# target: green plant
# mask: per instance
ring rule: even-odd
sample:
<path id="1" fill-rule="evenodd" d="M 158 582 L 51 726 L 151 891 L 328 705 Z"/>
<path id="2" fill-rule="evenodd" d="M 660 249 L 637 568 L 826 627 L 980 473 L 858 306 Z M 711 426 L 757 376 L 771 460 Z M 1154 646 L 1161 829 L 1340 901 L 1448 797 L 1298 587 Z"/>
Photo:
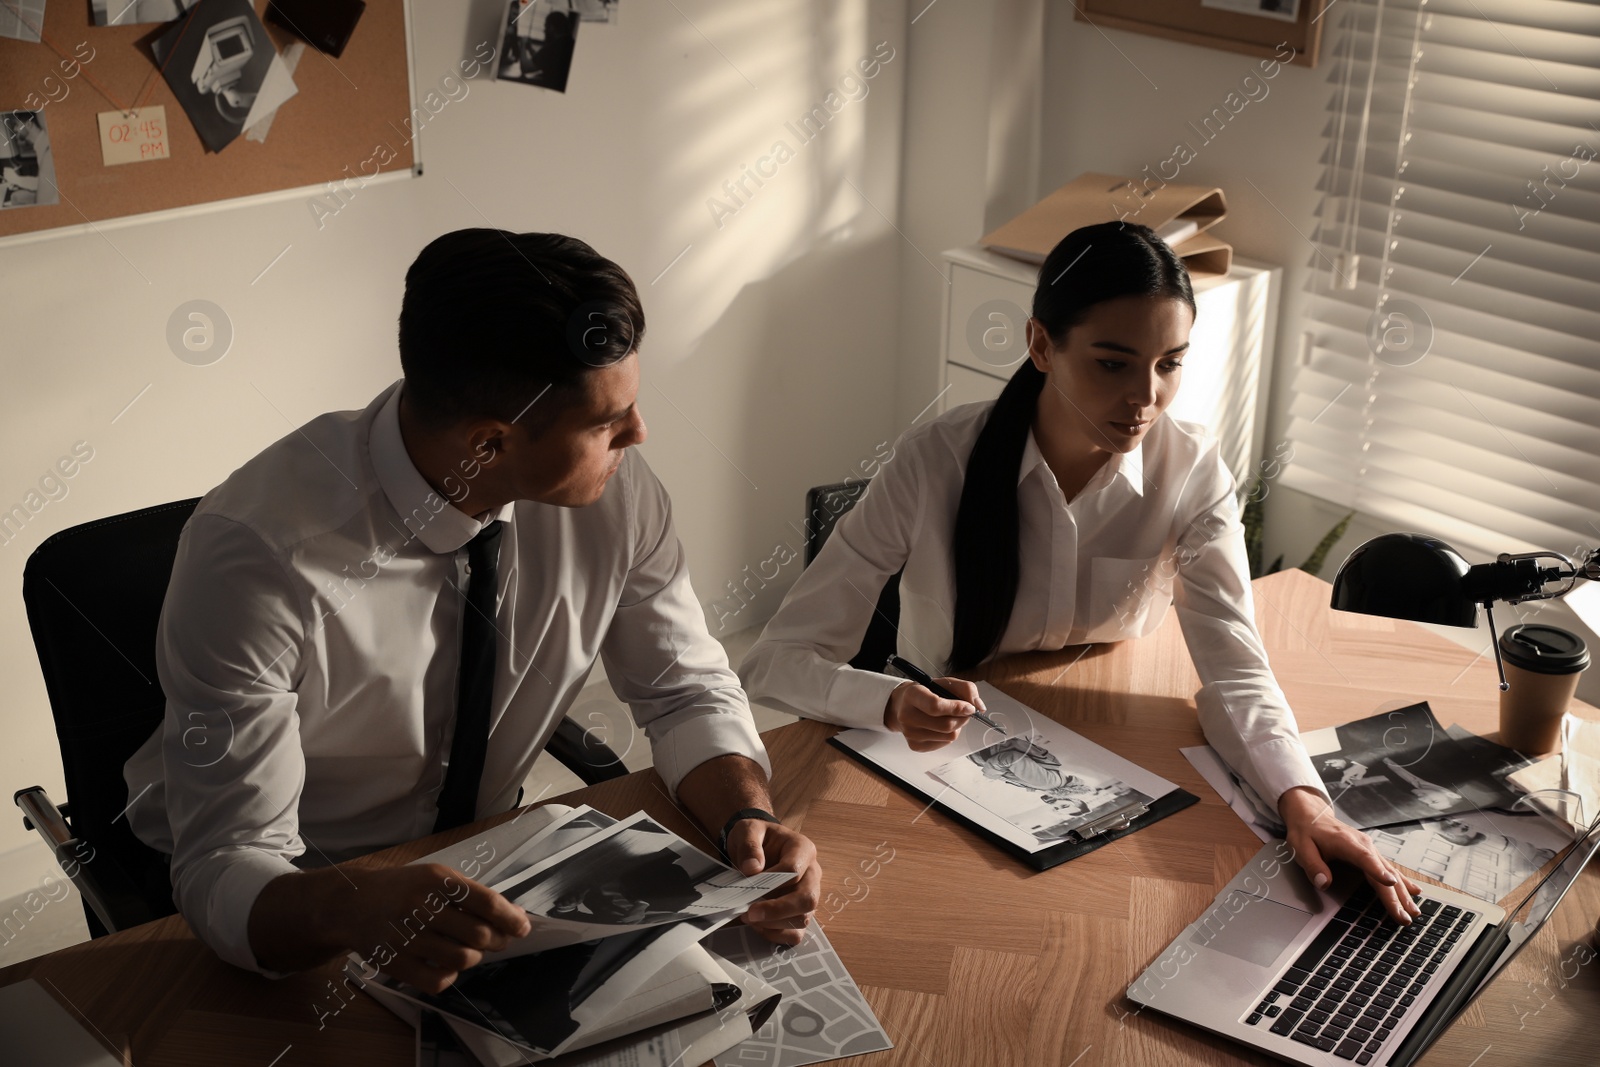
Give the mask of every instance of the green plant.
<path id="1" fill-rule="evenodd" d="M 1280 554 L 1265 570 L 1261 565 L 1264 529 L 1264 512 L 1263 501 L 1267 494 L 1261 491 L 1264 480 L 1257 474 L 1244 490 L 1241 514 L 1250 575 L 1252 579 L 1281 571 L 1284 557 Z M 1325 564 L 1327 556 L 1335 544 L 1344 536 L 1356 512 L 1351 511 L 1326 533 L 1299 568 L 1316 576 Z"/>

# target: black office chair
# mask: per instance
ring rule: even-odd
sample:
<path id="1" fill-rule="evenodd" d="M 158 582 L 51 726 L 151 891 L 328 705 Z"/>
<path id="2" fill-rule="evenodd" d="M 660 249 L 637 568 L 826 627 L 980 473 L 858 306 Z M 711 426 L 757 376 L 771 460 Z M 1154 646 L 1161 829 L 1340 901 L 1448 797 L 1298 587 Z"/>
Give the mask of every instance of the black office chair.
<path id="1" fill-rule="evenodd" d="M 21 790 L 13 798 L 24 812 L 24 825 L 40 832 L 83 895 L 91 937 L 174 913 L 166 858 L 134 836 L 124 815 L 130 802 L 122 772 L 124 764 L 162 722 L 166 707 L 154 664 L 157 626 L 181 531 L 200 498 L 191 498 L 83 524 L 52 535 L 31 554 L 24 569 L 23 596 L 56 726 L 69 802 L 56 806 L 39 786 Z M 627 774 L 619 756 L 571 720 L 563 719 L 546 749 L 588 785 Z"/>
<path id="2" fill-rule="evenodd" d="M 899 586 L 903 567 L 886 580 L 858 651 L 848 663 L 854 668 L 883 672 L 889 656 L 897 652 L 897 633 L 900 610 Z M 814 487 L 807 492 L 805 565 L 809 566 L 831 534 L 838 520 L 858 502 L 868 485 L 864 480 Z"/>

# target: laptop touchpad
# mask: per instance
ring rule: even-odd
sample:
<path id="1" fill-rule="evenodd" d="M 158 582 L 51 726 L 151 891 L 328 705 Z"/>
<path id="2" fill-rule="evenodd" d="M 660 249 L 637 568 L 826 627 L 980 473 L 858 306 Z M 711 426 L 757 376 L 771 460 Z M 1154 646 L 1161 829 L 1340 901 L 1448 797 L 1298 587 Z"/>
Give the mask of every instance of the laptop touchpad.
<path id="1" fill-rule="evenodd" d="M 1192 944 L 1224 953 L 1261 967 L 1269 967 L 1306 926 L 1309 917 L 1301 911 L 1247 894 L 1234 892 L 1219 899 L 1210 911 L 1200 919 L 1190 938 Z"/>

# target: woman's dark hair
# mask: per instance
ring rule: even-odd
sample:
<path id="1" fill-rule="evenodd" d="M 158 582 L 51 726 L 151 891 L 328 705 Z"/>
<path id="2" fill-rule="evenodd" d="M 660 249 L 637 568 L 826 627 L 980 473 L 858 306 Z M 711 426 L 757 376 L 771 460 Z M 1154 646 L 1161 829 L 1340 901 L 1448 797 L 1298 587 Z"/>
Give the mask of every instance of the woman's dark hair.
<path id="1" fill-rule="evenodd" d="M 1046 375 L 1025 358 L 1000 394 L 970 452 L 953 534 L 955 602 L 949 670 L 968 670 L 994 654 L 1011 617 L 1019 582 L 1019 522 L 1017 475 Z M 1145 225 L 1110 222 L 1075 229 L 1057 244 L 1041 266 L 1031 312 L 1057 346 L 1094 305 L 1129 295 L 1178 299 L 1195 309 L 1188 273 L 1173 250 Z"/>
<path id="2" fill-rule="evenodd" d="M 399 347 L 408 404 L 424 424 L 439 428 L 475 418 L 517 419 L 535 399 L 550 391 L 524 422 L 533 427 L 546 426 L 590 370 L 617 362 L 636 350 L 646 325 L 638 293 L 627 272 L 582 241 L 566 235 L 476 228 L 450 232 L 427 244 L 408 270 L 399 322 Z"/>

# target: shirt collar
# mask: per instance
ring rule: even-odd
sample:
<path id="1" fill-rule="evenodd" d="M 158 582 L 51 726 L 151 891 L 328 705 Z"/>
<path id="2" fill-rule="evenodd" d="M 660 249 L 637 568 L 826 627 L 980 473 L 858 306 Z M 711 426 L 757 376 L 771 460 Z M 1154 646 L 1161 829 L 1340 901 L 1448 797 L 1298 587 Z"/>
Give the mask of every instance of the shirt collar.
<path id="1" fill-rule="evenodd" d="M 1135 448 L 1128 453 L 1114 453 L 1085 487 L 1085 491 L 1096 490 L 1105 486 L 1111 478 L 1120 477 L 1136 495 L 1143 496 L 1143 450 L 1148 431 Z M 1030 428 L 1018 472 L 1018 485 L 1037 467 L 1044 467 L 1044 473 L 1054 480 L 1053 474 L 1046 465 L 1034 435 Z"/>
<path id="2" fill-rule="evenodd" d="M 469 516 L 438 493 L 417 470 L 404 444 L 398 421 L 398 405 L 404 379 L 393 385 L 372 425 L 369 437 L 369 451 L 379 484 L 409 533 L 421 540 L 426 547 L 437 553 L 451 553 L 460 549 L 491 521 L 511 519 L 513 504 L 509 502 L 492 512 L 481 512 L 476 516 Z"/>

